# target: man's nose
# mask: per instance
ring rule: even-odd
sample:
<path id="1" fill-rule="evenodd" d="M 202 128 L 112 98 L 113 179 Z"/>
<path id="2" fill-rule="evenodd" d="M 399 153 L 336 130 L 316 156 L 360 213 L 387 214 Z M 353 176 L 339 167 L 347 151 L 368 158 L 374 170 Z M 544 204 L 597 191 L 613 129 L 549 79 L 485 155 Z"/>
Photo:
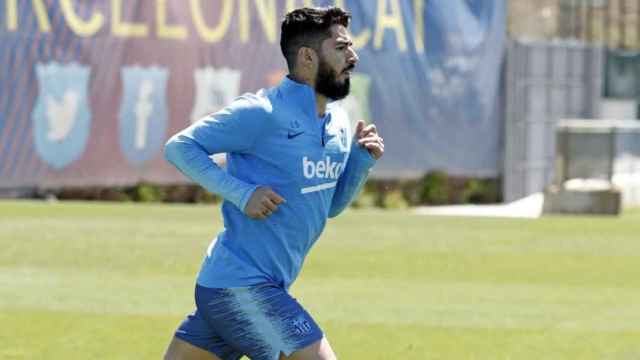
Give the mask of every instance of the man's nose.
<path id="1" fill-rule="evenodd" d="M 359 61 L 359 58 L 356 52 L 352 47 L 350 50 L 349 56 L 347 59 L 350 65 L 351 64 L 355 66 Z"/>

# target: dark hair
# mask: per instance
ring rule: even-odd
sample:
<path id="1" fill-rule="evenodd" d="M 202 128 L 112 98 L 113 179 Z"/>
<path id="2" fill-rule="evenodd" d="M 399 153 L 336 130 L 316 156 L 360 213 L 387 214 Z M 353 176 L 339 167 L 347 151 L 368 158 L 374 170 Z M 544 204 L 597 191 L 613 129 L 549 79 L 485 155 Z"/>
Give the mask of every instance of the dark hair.
<path id="1" fill-rule="evenodd" d="M 331 36 L 330 27 L 337 24 L 347 27 L 351 18 L 351 14 L 338 7 L 320 8 L 308 8 L 306 7 L 294 10 L 286 14 L 281 26 L 281 33 L 280 46 L 290 71 L 294 68 L 298 51 L 302 47 L 309 47 L 319 51 L 321 42 Z"/>

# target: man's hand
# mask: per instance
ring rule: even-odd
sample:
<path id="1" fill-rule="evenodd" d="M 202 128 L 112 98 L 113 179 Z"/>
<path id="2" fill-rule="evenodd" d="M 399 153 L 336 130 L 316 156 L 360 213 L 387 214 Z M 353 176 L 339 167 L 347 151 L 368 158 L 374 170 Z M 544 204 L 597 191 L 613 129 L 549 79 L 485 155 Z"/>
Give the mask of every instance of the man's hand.
<path id="1" fill-rule="evenodd" d="M 276 193 L 270 188 L 262 185 L 255 190 L 244 209 L 244 213 L 250 218 L 263 220 L 271 216 L 274 212 L 278 210 L 278 205 L 283 204 L 286 200 Z"/>
<path id="2" fill-rule="evenodd" d="M 359 120 L 356 125 L 355 136 L 358 144 L 366 148 L 374 159 L 378 160 L 383 155 L 384 151 L 384 145 L 383 138 L 378 135 L 377 129 L 375 125 L 371 124 L 365 127 L 365 123 L 363 120 Z"/>

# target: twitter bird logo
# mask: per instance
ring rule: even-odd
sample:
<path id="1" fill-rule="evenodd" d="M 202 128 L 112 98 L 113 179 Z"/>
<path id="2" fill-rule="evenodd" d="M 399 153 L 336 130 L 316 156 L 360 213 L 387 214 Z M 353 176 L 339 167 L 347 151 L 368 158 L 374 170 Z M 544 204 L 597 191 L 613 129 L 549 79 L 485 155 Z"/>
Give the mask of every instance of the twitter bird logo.
<path id="1" fill-rule="evenodd" d="M 47 64 L 37 64 L 36 69 L 39 91 L 31 116 L 33 123 L 33 135 L 36 152 L 43 161 L 55 169 L 61 169 L 80 158 L 84 151 L 89 138 L 91 114 L 87 95 L 90 75 L 90 69 L 77 63 L 63 64 L 55 62 L 51 62 Z"/>
<path id="2" fill-rule="evenodd" d="M 67 90 L 63 96 L 61 101 L 57 101 L 53 96 L 47 96 L 46 100 L 47 108 L 46 113 L 49 130 L 47 136 L 49 141 L 60 143 L 68 136 L 72 129 L 76 119 L 80 97 L 78 93 L 72 90 Z"/>

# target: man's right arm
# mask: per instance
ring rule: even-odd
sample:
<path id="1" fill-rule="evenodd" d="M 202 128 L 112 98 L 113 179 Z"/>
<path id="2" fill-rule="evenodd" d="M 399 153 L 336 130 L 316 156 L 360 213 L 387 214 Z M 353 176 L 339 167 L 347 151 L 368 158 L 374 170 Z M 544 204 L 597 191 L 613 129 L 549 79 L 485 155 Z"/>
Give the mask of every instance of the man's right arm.
<path id="1" fill-rule="evenodd" d="M 234 152 L 248 152 L 259 137 L 266 123 L 266 117 L 270 110 L 263 100 L 254 95 L 246 95 L 239 98 L 228 107 L 195 123 L 171 137 L 165 145 L 164 153 L 166 159 L 185 175 L 202 186 L 209 191 L 226 199 L 243 211 L 258 185 L 247 183 L 230 175 L 211 160 L 209 156 L 217 153 Z"/>

